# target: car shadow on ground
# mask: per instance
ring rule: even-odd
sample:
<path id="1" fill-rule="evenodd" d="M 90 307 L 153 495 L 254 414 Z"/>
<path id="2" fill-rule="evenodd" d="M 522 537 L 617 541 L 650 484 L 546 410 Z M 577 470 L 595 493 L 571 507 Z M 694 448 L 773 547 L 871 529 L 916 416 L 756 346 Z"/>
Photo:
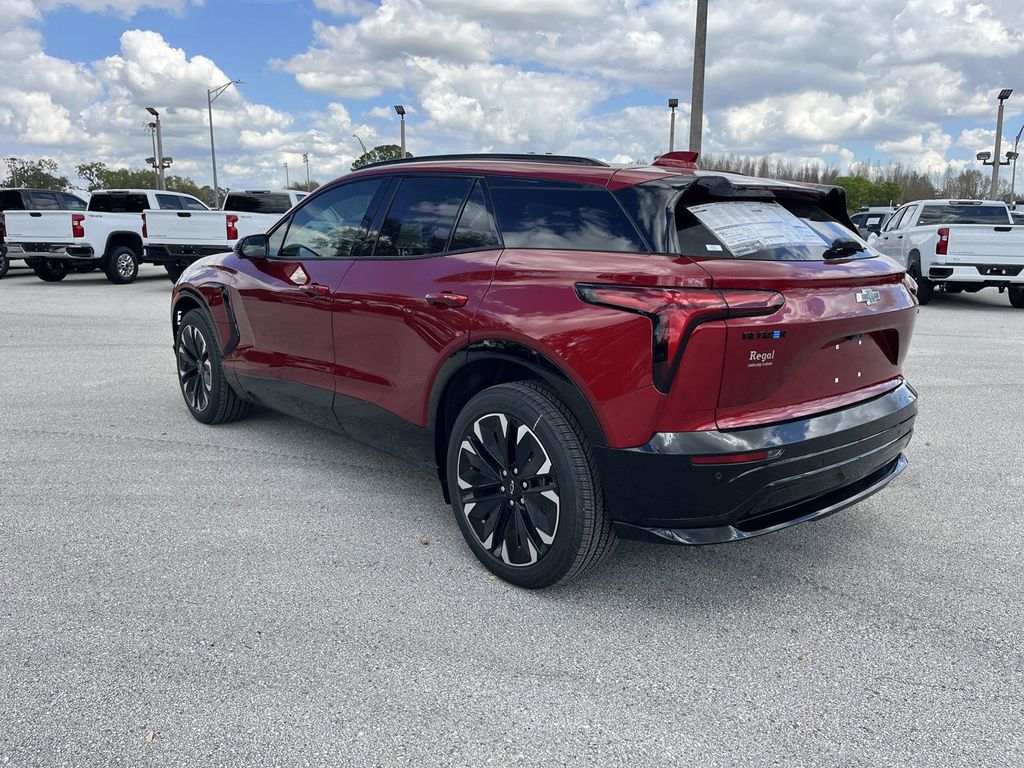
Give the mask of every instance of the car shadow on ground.
<path id="1" fill-rule="evenodd" d="M 947 293 L 943 291 L 935 291 L 931 300 L 925 310 L 936 308 L 954 309 L 973 312 L 1009 312 L 1020 311 L 1010 305 L 1008 297 L 1006 293 L 999 294 L 995 289 L 986 289 L 976 293 Z"/>

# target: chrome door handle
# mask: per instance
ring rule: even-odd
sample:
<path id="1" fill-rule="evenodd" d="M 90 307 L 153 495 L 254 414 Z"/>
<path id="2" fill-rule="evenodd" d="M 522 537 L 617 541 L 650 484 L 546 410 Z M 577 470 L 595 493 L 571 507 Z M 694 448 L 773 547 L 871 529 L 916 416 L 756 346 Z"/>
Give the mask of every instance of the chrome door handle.
<path id="1" fill-rule="evenodd" d="M 331 290 L 329 286 L 324 285 L 317 283 L 311 283 L 300 287 L 302 288 L 300 289 L 309 296 L 318 297 L 326 297 L 330 295 Z"/>

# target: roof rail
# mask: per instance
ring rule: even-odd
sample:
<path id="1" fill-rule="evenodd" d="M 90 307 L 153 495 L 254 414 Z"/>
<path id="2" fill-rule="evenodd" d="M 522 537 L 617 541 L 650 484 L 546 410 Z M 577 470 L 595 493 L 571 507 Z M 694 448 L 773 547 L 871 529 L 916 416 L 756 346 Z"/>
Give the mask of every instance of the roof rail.
<path id="1" fill-rule="evenodd" d="M 480 153 L 465 153 L 461 154 L 452 154 L 412 157 L 381 161 L 363 166 L 359 170 L 366 168 L 396 164 L 445 161 L 472 160 L 508 162 L 531 162 L 605 167 L 609 167 L 607 163 L 591 158 L 550 154 Z"/>

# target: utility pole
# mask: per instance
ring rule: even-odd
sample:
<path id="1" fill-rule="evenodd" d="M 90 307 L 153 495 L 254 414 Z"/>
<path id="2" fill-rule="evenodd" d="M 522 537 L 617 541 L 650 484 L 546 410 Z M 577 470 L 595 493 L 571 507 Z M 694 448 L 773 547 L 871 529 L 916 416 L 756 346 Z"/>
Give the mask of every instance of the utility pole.
<path id="1" fill-rule="evenodd" d="M 163 154 L 161 125 L 159 112 L 154 107 L 146 107 L 147 111 L 155 118 L 156 157 L 158 172 L 158 189 L 162 190 L 166 190 L 165 171 L 165 166 Z"/>
<path id="2" fill-rule="evenodd" d="M 990 199 L 997 199 L 998 190 L 999 172 L 1000 167 L 1003 163 L 1000 162 L 1001 152 L 1002 131 L 1004 110 L 1004 102 L 1012 94 L 1012 89 L 1003 89 L 998 96 L 998 103 L 997 122 L 995 142 L 995 153 L 994 157 L 990 195 Z"/>
<path id="3" fill-rule="evenodd" d="M 407 158 L 406 145 L 405 120 L 406 111 L 403 105 L 395 105 L 394 108 L 396 112 L 400 117 L 401 126 L 400 127 L 400 155 L 402 159 Z"/>
<path id="4" fill-rule="evenodd" d="M 157 161 L 156 130 L 156 122 L 151 122 L 146 124 L 146 127 L 150 130 L 152 143 L 153 154 L 151 163 L 154 173 L 154 186 L 159 189 L 159 174 Z"/>
<path id="5" fill-rule="evenodd" d="M 697 5 L 694 48 L 693 77 L 690 111 L 690 132 L 689 147 L 690 151 L 700 153 L 702 144 L 702 128 L 704 105 L 704 93 L 706 50 L 708 10 L 708 0 L 697 0 Z"/>
<path id="6" fill-rule="evenodd" d="M 308 153 L 304 153 L 302 156 L 306 169 L 307 185 L 305 191 L 310 192 L 312 191 L 311 186 L 309 164 L 309 158 Z"/>
<path id="7" fill-rule="evenodd" d="M 213 171 L 213 206 L 215 209 L 219 208 L 219 194 L 213 125 L 212 104 L 222 93 L 233 85 L 239 85 L 244 83 L 240 80 L 234 80 L 212 89 L 207 89 L 208 99 L 208 109 L 212 167 Z"/>
<path id="8" fill-rule="evenodd" d="M 283 164 L 286 176 L 286 189 L 290 188 L 290 180 L 289 176 L 288 163 L 284 162 Z"/>
<path id="9" fill-rule="evenodd" d="M 668 101 L 668 105 L 671 111 L 670 122 L 669 153 L 674 151 L 675 134 L 676 116 L 676 109 L 678 106 L 678 98 L 670 98 Z"/>

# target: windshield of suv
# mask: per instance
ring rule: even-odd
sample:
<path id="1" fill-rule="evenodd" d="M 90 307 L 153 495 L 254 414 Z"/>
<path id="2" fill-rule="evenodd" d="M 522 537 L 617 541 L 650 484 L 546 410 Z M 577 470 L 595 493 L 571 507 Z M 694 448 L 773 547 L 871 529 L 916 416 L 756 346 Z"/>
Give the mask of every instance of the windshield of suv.
<path id="1" fill-rule="evenodd" d="M 861 238 L 816 206 L 801 202 L 782 204 L 775 202 L 749 201 L 729 201 L 677 207 L 676 224 L 680 252 L 685 255 L 724 258 L 738 258 L 756 260 L 803 261 L 824 260 L 833 243 L 839 239 L 855 241 L 863 250 L 844 254 L 844 258 L 865 258 L 877 255 Z"/>
<path id="2" fill-rule="evenodd" d="M 952 224 L 990 224 L 999 225 L 1012 223 L 1007 210 L 1004 206 L 966 205 L 949 204 L 947 205 L 925 205 L 918 220 L 917 225 Z"/>

